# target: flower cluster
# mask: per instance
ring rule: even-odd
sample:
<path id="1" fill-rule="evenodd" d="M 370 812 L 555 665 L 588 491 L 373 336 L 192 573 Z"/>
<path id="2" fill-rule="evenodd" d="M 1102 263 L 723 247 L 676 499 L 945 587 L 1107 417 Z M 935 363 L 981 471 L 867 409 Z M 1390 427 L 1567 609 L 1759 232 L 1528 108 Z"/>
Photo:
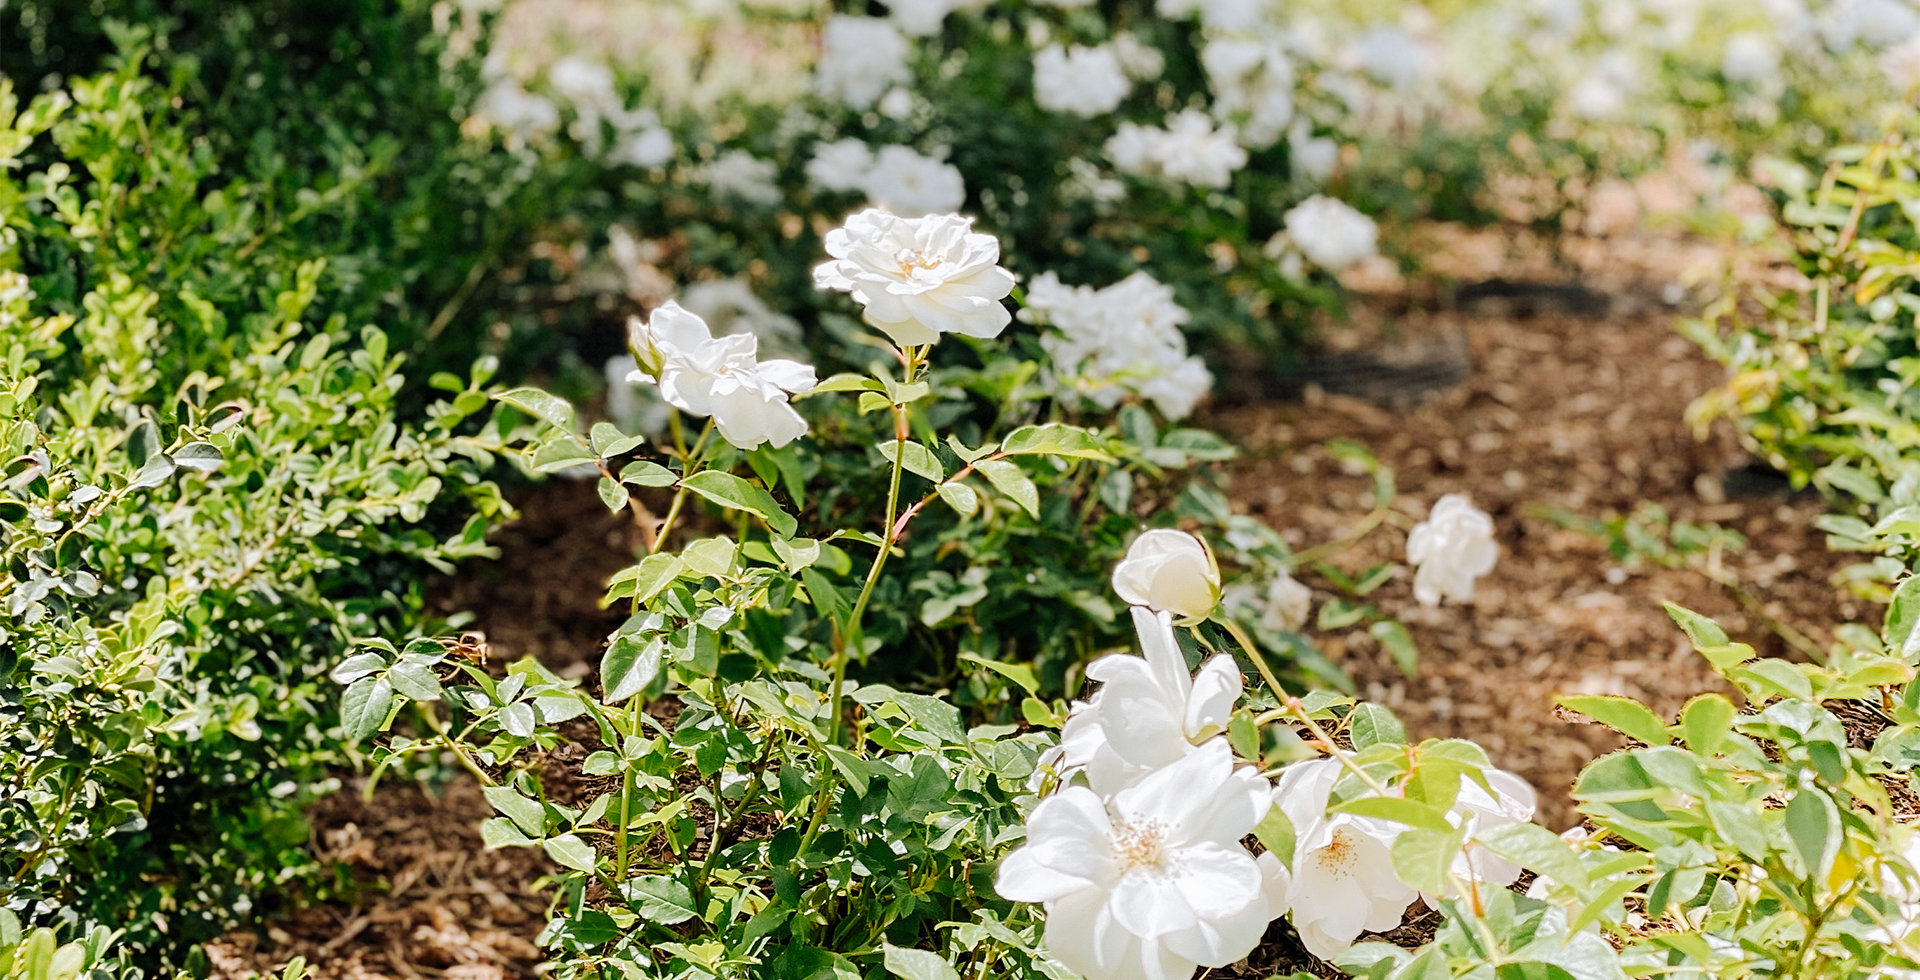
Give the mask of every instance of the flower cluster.
<path id="1" fill-rule="evenodd" d="M 1200 357 L 1189 356 L 1180 325 L 1188 319 L 1188 312 L 1174 302 L 1171 288 L 1138 271 L 1120 282 L 1100 289 L 1066 286 L 1049 272 L 1032 281 L 1019 317 L 1026 322 L 1051 326 L 1055 330 L 1041 339 L 1051 361 L 1050 373 L 1057 391 L 1064 396 L 1083 398 L 1105 409 L 1112 409 L 1130 395 L 1152 401 L 1164 417 L 1174 421 L 1186 417 L 1211 389 L 1213 380 Z"/>
<path id="2" fill-rule="evenodd" d="M 1113 111 L 1124 100 L 1132 86 L 1117 50 L 1111 45 L 1088 47 L 1076 45 L 1067 48 L 1053 44 L 1036 51 L 1034 58 L 1034 96 L 1036 104 L 1045 109 L 1091 118 Z"/>
<path id="3" fill-rule="evenodd" d="M 813 186 L 834 191 L 859 191 L 873 205 L 900 216 L 915 217 L 956 211 L 965 203 L 966 189 L 961 172 L 951 165 L 902 145 L 885 145 L 876 152 L 861 140 L 850 138 L 820 144 L 805 170 Z"/>
<path id="4" fill-rule="evenodd" d="M 1288 915 L 1310 952 L 1331 958 L 1365 932 L 1394 929 L 1421 892 L 1400 877 L 1392 850 L 1407 824 L 1343 810 L 1340 804 L 1384 789 L 1350 758 L 1340 755 L 1287 765 L 1271 783 L 1249 766 L 1237 766 L 1225 735 L 1243 693 L 1244 677 L 1230 654 L 1217 653 L 1191 674 L 1174 623 L 1195 624 L 1212 615 L 1220 600 L 1218 568 L 1206 543 L 1181 531 L 1153 530 L 1141 534 L 1113 574 L 1115 591 L 1131 604 L 1142 655 L 1113 654 L 1091 664 L 1086 676 L 1101 685 L 1091 698 L 1074 705 L 1056 746 L 1042 756 L 1031 789 L 1059 786 L 1031 811 L 1025 844 L 1002 863 L 996 887 L 1003 898 L 1044 904 L 1049 954 L 1091 980 L 1170 979 L 1240 960 L 1256 946 L 1269 921 Z M 1489 767 L 1465 773 L 1445 817 L 1464 841 L 1448 870 L 1449 893 L 1425 896 L 1434 905 L 1460 886 L 1509 886 L 1522 869 L 1475 844 L 1476 837 L 1501 826 L 1533 819 L 1535 793 L 1515 775 Z M 1293 830 L 1293 851 L 1253 855 L 1239 842 L 1275 807 Z"/>
<path id="5" fill-rule="evenodd" d="M 1247 164 L 1248 154 L 1238 142 L 1238 129 L 1231 123 L 1216 128 L 1213 120 L 1201 110 L 1187 109 L 1169 118 L 1164 127 L 1143 126 L 1123 121 L 1104 147 L 1116 167 L 1125 172 L 1208 188 L 1226 188 L 1235 172 Z"/>

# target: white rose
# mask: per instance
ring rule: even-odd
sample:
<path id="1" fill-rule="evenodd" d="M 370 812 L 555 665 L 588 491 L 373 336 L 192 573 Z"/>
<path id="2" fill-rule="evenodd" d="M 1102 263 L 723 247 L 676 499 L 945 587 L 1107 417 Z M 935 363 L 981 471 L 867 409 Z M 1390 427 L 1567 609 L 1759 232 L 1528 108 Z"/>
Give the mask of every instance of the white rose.
<path id="1" fill-rule="evenodd" d="M 1329 271 L 1337 272 L 1376 253 L 1378 229 L 1373 220 L 1345 203 L 1323 195 L 1316 195 L 1290 209 L 1284 216 L 1287 237 L 1309 261 Z"/>
<path id="2" fill-rule="evenodd" d="M 828 232 L 824 244 L 832 259 L 813 271 L 817 288 L 847 291 L 864 307 L 866 320 L 902 346 L 934 343 L 942 333 L 958 333 L 980 338 L 996 337 L 1012 319 L 1001 300 L 1010 294 L 1016 279 L 998 264 L 999 244 L 993 236 L 971 232 L 972 220 L 949 214 L 907 219 L 875 208 L 852 215 L 844 227 Z"/>
<path id="3" fill-rule="evenodd" d="M 1463 495 L 1449 494 L 1437 501 L 1427 520 L 1413 528 L 1408 537 L 1408 561 L 1416 565 L 1415 596 L 1423 605 L 1437 605 L 1443 598 L 1458 602 L 1470 601 L 1473 595 L 1474 580 L 1493 570 L 1498 554 L 1491 518 L 1477 509 Z"/>
<path id="4" fill-rule="evenodd" d="M 1478 881 L 1504 888 L 1517 880 L 1522 868 L 1480 846 L 1474 840 L 1477 835 L 1503 825 L 1530 822 L 1536 812 L 1537 798 L 1533 788 L 1517 774 L 1491 767 L 1483 772 L 1492 794 L 1470 777 L 1462 777 L 1454 806 L 1446 814 L 1450 823 L 1467 830 L 1467 841 L 1451 865 L 1452 876 L 1464 881 Z M 1451 886 L 1443 895 L 1427 896 L 1429 906 L 1438 907 L 1438 899 L 1455 897 Z"/>
<path id="5" fill-rule="evenodd" d="M 849 137 L 834 141 L 821 143 L 815 148 L 814 156 L 805 167 L 806 178 L 816 187 L 831 191 L 846 191 L 860 189 L 875 161 L 873 152 L 865 142 L 859 138 Z"/>
<path id="6" fill-rule="evenodd" d="M 957 168 L 904 146 L 887 146 L 880 149 L 873 164 L 862 177 L 861 186 L 873 204 L 903 217 L 915 217 L 955 211 L 965 203 L 965 187 L 962 175 Z"/>
<path id="7" fill-rule="evenodd" d="M 955 7 L 951 0 L 886 0 L 891 21 L 903 31 L 913 35 L 926 36 L 938 33 L 946 16 Z"/>
<path id="8" fill-rule="evenodd" d="M 892 86 L 912 81 L 907 59 L 910 51 L 909 43 L 894 24 L 879 18 L 836 15 L 829 19 L 823 34 L 823 51 L 815 72 L 815 89 L 822 96 L 838 100 L 855 109 L 869 109 Z"/>
<path id="9" fill-rule="evenodd" d="M 786 360 L 757 361 L 757 337 L 746 333 L 714 339 L 705 321 L 670 300 L 654 311 L 648 321 L 630 320 L 631 338 L 639 368 L 628 379 L 634 383 L 656 382 L 665 401 L 690 414 L 712 417 L 721 436 L 738 448 L 750 450 L 767 443 L 780 448 L 807 433 L 807 423 L 790 407 L 788 394 L 808 391 L 816 384 L 813 367 Z"/>
<path id="10" fill-rule="evenodd" d="M 1390 850 L 1403 825 L 1379 819 L 1327 813 L 1331 791 L 1343 773 L 1342 763 L 1331 758 L 1293 764 L 1284 769 L 1273 791 L 1275 801 L 1295 827 L 1297 844 L 1292 867 L 1292 921 L 1307 950 L 1328 960 L 1349 946 L 1362 931 L 1384 931 L 1397 927 L 1417 893 L 1396 876 Z"/>
<path id="11" fill-rule="evenodd" d="M 1225 741 L 1220 739 L 1106 798 L 1085 787 L 1071 786 L 1039 803 L 1028 820 L 1026 843 L 1001 862 L 995 888 L 1003 898 L 1046 905 L 1045 944 L 1050 955 L 1089 980 L 1174 980 L 1190 976 L 1198 966 L 1221 967 L 1245 957 L 1258 944 L 1274 911 L 1272 897 L 1285 890 L 1285 873 L 1261 865 L 1240 843 L 1272 804 L 1260 798 L 1266 784 L 1248 768 L 1236 769 Z"/>
<path id="12" fill-rule="evenodd" d="M 1741 32 L 1727 39 L 1722 58 L 1722 72 L 1730 81 L 1760 84 L 1769 82 L 1777 77 L 1780 69 L 1780 50 L 1770 35 L 1759 32 Z"/>
<path id="13" fill-rule="evenodd" d="M 1125 98 L 1132 85 L 1113 46 L 1086 47 L 1077 45 L 1067 48 L 1055 43 L 1038 51 L 1034 58 L 1034 100 L 1041 108 L 1090 118 L 1113 111 Z"/>
<path id="14" fill-rule="evenodd" d="M 1202 542 L 1193 535 L 1169 529 L 1152 529 L 1141 534 L 1115 569 L 1112 582 L 1116 593 L 1130 604 L 1170 612 L 1186 620 L 1200 620 L 1210 614 L 1219 600 L 1220 578 L 1217 564 Z"/>

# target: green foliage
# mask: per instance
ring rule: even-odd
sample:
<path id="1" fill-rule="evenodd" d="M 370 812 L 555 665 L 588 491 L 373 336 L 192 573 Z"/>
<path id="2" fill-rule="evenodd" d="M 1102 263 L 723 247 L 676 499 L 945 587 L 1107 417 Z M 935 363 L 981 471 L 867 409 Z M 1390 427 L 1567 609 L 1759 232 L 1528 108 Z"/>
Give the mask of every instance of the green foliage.
<path id="1" fill-rule="evenodd" d="M 114 924 L 145 965 L 246 917 L 261 899 L 295 884 L 311 863 L 297 805 L 331 784 L 326 767 L 340 762 L 323 674 L 352 636 L 403 628 L 420 613 L 423 573 L 488 551 L 483 535 L 509 509 L 483 474 L 499 441 L 484 424 L 488 364 L 423 413 L 403 408 L 403 361 L 383 331 L 322 308 L 332 240 L 304 238 L 299 228 L 352 224 L 351 194 L 290 188 L 223 167 L 181 101 L 195 77 L 184 65 L 161 82 L 142 73 L 150 54 L 132 34 L 116 68 L 18 106 L 10 84 L 0 80 L 0 431 L 9 463 L 0 493 L 7 571 L 0 676 L 0 897 L 28 923 Z M 350 186 L 353 165 L 341 161 L 340 187 Z"/>

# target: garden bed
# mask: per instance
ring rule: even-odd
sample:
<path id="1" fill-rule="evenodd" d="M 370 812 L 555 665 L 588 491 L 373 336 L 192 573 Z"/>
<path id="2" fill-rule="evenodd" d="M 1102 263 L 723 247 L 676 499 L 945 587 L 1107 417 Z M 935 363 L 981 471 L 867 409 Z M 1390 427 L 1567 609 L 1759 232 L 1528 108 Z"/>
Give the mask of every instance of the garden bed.
<path id="1" fill-rule="evenodd" d="M 1652 297 L 1678 278 L 1707 283 L 1723 254 L 1679 242 L 1574 244 L 1566 251 L 1586 287 L 1629 299 L 1596 308 L 1408 310 L 1404 295 L 1361 305 L 1334 343 L 1350 350 L 1383 338 L 1460 337 L 1472 359 L 1471 375 L 1419 403 L 1385 407 L 1308 388 L 1300 402 L 1221 406 L 1204 423 L 1240 438 L 1244 456 L 1230 467 L 1228 490 L 1238 510 L 1261 518 L 1299 548 L 1338 538 L 1368 512 L 1370 477 L 1350 473 L 1323 448 L 1330 439 L 1356 440 L 1397 472 L 1396 524 L 1409 527 L 1441 493 L 1465 493 L 1494 517 L 1503 554 L 1466 607 L 1432 612 L 1413 602 L 1410 581 L 1392 582 L 1367 598 L 1409 626 L 1421 655 L 1418 675 L 1406 678 L 1365 630 L 1323 636 L 1323 651 L 1354 678 L 1362 695 L 1393 708 L 1414 735 L 1475 738 L 1495 760 L 1541 788 L 1541 822 L 1557 831 L 1577 822 L 1565 789 L 1585 762 L 1620 744 L 1618 735 L 1555 713 L 1556 693 L 1622 693 L 1672 712 L 1688 694 L 1721 686 L 1660 609 L 1665 600 L 1700 610 L 1767 654 L 1792 655 L 1767 620 L 1823 644 L 1834 625 L 1874 615 L 1828 583 L 1850 557 L 1829 553 L 1811 522 L 1824 510 L 1819 500 L 1739 477 L 1750 463 L 1724 426 L 1698 441 L 1681 420 L 1689 400 L 1718 382 L 1723 370 L 1672 331 L 1679 312 Z M 360 883 L 359 902 L 310 910 L 256 938 L 238 935 L 215 947 L 214 975 L 233 978 L 305 954 L 321 977 L 531 977 L 545 898 L 526 891 L 541 858 L 526 849 L 481 852 L 475 825 L 489 812 L 465 776 L 432 797 L 390 782 L 363 805 L 350 788 L 314 812 L 316 854 Z M 520 499 L 522 518 L 495 536 L 504 556 L 441 583 L 433 602 L 443 612 L 472 610 L 499 663 L 531 655 L 564 677 L 589 674 L 619 617 L 598 608 L 599 584 L 628 563 L 637 543 L 630 522 L 605 510 L 591 484 L 556 480 Z M 1738 583 L 1750 601 L 1693 568 L 1623 567 L 1605 538 L 1565 522 L 1626 514 L 1645 500 L 1679 521 L 1716 523 L 1747 538 L 1747 548 L 1720 557 L 1721 578 Z M 1484 238 L 1450 247 L 1461 278 L 1547 278 L 1554 268 L 1501 266 Z M 1256 977 L 1309 964 L 1282 924 L 1250 959 Z M 1331 561 L 1350 572 L 1398 555 L 1404 534 L 1376 534 Z"/>

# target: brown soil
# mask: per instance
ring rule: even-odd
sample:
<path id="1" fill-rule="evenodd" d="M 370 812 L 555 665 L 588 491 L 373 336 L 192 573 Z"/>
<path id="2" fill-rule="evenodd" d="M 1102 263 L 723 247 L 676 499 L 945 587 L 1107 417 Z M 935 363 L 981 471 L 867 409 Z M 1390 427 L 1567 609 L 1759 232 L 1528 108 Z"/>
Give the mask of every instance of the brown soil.
<path id="1" fill-rule="evenodd" d="M 1229 469 L 1234 503 L 1302 548 L 1339 538 L 1370 510 L 1369 480 L 1327 454 L 1328 439 L 1357 440 L 1397 472 L 1398 492 L 1387 526 L 1331 561 L 1349 572 L 1403 557 L 1405 532 L 1442 493 L 1465 493 L 1495 517 L 1503 555 L 1470 604 L 1426 609 L 1414 602 L 1404 577 L 1366 598 L 1409 627 L 1422 653 L 1417 676 L 1405 678 L 1364 629 L 1318 636 L 1323 651 L 1355 678 L 1363 695 L 1394 708 L 1415 736 L 1470 737 L 1541 789 L 1542 821 L 1556 829 L 1578 822 L 1564 791 L 1582 764 L 1621 743 L 1615 735 L 1554 713 L 1553 696 L 1570 692 L 1630 694 L 1669 712 L 1716 681 L 1661 610 L 1663 599 L 1707 613 L 1766 654 L 1790 652 L 1767 628 L 1773 620 L 1824 645 L 1834 624 L 1873 613 L 1828 584 L 1847 557 L 1829 554 L 1810 522 L 1824 510 L 1817 499 L 1741 493 L 1725 475 L 1745 459 L 1724 425 L 1699 442 L 1681 421 L 1689 400 L 1723 380 L 1723 371 L 1672 331 L 1678 314 L 1656 298 L 1674 281 L 1696 291 L 1724 271 L 1725 255 L 1680 242 L 1571 244 L 1561 251 L 1573 265 L 1541 266 L 1538 246 L 1439 231 L 1457 279 L 1579 280 L 1609 301 L 1566 310 L 1533 296 L 1518 306 L 1444 304 L 1445 291 L 1403 289 L 1363 304 L 1350 325 L 1329 335 L 1345 350 L 1401 345 L 1467 352 L 1472 368 L 1465 381 L 1418 404 L 1389 407 L 1309 390 L 1304 403 L 1221 406 L 1200 421 L 1241 441 L 1245 455 Z M 360 902 L 312 909 L 268 929 L 265 938 L 239 934 L 213 946 L 215 976 L 239 978 L 304 954 L 323 978 L 531 977 L 546 898 L 528 891 L 544 860 L 528 850 L 483 851 L 475 827 L 490 812 L 470 781 L 459 779 L 436 801 L 412 786 L 384 785 L 369 805 L 347 792 L 315 810 L 315 852 L 361 885 Z M 619 615 L 598 608 L 599 585 L 633 558 L 637 541 L 628 519 L 607 513 L 588 483 L 554 482 L 522 500 L 523 518 L 495 535 L 504 555 L 439 585 L 433 603 L 439 611 L 472 610 L 498 664 L 529 654 L 565 676 L 587 677 Z M 1660 504 L 1676 520 L 1716 522 L 1745 536 L 1750 544 L 1718 565 L 1751 599 L 1744 607 L 1726 587 L 1689 568 L 1623 567 L 1597 536 L 1549 520 L 1552 509 L 1590 518 L 1627 513 L 1644 500 Z M 1247 963 L 1211 977 L 1256 977 L 1297 969 L 1337 976 L 1306 955 L 1282 923 Z M 1329 580 L 1307 573 L 1323 601 L 1334 593 Z M 1750 282 L 1778 271 L 1749 265 L 1738 272 Z M 1401 930 L 1431 928 L 1417 917 Z"/>

